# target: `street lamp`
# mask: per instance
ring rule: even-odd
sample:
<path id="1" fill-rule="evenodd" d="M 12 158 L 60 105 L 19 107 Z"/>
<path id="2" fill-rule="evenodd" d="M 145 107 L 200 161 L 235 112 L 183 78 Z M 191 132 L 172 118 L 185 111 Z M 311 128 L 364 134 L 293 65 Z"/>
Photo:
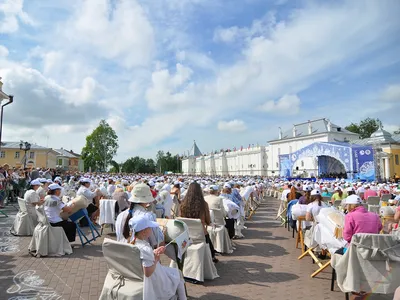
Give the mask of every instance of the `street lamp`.
<path id="1" fill-rule="evenodd" d="M 24 159 L 24 169 L 26 168 L 27 156 L 27 150 L 28 152 L 31 148 L 31 144 L 29 142 L 25 142 L 21 141 L 19 145 L 20 150 L 24 151 L 25 152 Z"/>
<path id="2" fill-rule="evenodd" d="M 12 103 L 13 101 L 14 96 L 12 95 L 8 95 L 3 92 L 2 89 L 3 84 L 0 76 L 0 101 L 1 105 L 0 120 L 0 147 L 1 149 L 2 134 L 3 116 L 3 108 L 8 105 Z M 3 104 L 2 102 L 3 100 L 7 100 L 7 102 Z"/>

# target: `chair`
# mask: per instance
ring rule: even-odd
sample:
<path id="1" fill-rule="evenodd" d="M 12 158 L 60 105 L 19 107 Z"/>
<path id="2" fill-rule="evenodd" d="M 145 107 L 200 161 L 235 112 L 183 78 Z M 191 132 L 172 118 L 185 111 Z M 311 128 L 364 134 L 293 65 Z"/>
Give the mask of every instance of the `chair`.
<path id="1" fill-rule="evenodd" d="M 106 238 L 105 238 L 102 246 L 103 254 L 108 266 L 109 270 L 107 274 L 99 300 L 119 299 L 120 300 L 143 300 L 143 272 L 142 263 L 140 257 L 140 252 L 137 247 L 128 243 L 122 243 Z"/>
<path id="2" fill-rule="evenodd" d="M 100 224 L 101 228 L 100 235 L 102 235 L 104 227 L 104 225 L 111 225 L 111 230 L 114 231 L 115 221 L 116 216 L 115 215 L 117 200 L 109 199 L 103 199 L 99 201 L 100 205 L 99 226 Z"/>
<path id="3" fill-rule="evenodd" d="M 343 256 L 335 254 L 332 258 L 332 266 L 335 270 L 337 283 L 342 292 L 348 293 L 351 292 L 371 292 L 378 294 L 390 294 L 394 293 L 399 283 L 398 278 L 400 278 L 400 236 L 385 234 L 357 234 L 353 236 L 351 243 Z"/>
<path id="4" fill-rule="evenodd" d="M 14 221 L 14 223 L 10 231 L 13 235 L 20 236 L 32 236 L 36 225 L 27 210 L 26 203 L 24 199 L 18 197 L 19 212 L 18 212 Z"/>
<path id="5" fill-rule="evenodd" d="M 225 223 L 222 211 L 220 210 L 210 210 L 210 214 L 211 218 L 212 226 L 208 226 L 207 229 L 214 247 L 217 252 L 229 254 L 233 252 L 232 245 Z"/>
<path id="6" fill-rule="evenodd" d="M 204 282 L 204 280 L 212 280 L 218 277 L 217 271 L 213 262 L 211 252 L 209 246 L 205 240 L 205 236 L 203 226 L 200 219 L 182 218 L 176 218 L 182 221 L 188 226 L 189 230 L 189 235 L 192 243 L 187 250 L 186 255 L 185 261 L 183 269 L 183 276 L 187 278 L 193 279 L 200 282 Z M 176 263 L 172 261 L 170 267 L 177 267 Z"/>
<path id="7" fill-rule="evenodd" d="M 339 209 L 341 207 L 342 201 L 343 200 L 335 200 L 333 206 Z"/>
<path id="8" fill-rule="evenodd" d="M 367 200 L 368 207 L 368 211 L 377 213 L 378 214 L 379 214 L 380 204 L 380 197 L 376 196 L 369 196 Z"/>
<path id="9" fill-rule="evenodd" d="M 64 231 L 63 227 L 54 227 L 50 225 L 45 214 L 43 206 L 37 206 L 36 211 L 38 219 L 38 223 L 35 228 L 33 234 L 31 241 L 29 245 L 28 250 L 32 255 L 37 257 L 46 256 L 62 256 L 66 254 L 70 254 L 73 252 L 70 244 Z"/>
<path id="10" fill-rule="evenodd" d="M 381 198 L 381 201 L 387 201 L 392 199 L 392 195 L 390 194 L 383 194 Z"/>
<path id="11" fill-rule="evenodd" d="M 322 198 L 323 202 L 327 203 L 326 204 L 330 203 L 331 199 L 331 197 L 323 196 Z"/>
<path id="12" fill-rule="evenodd" d="M 90 242 L 96 240 L 96 238 L 101 236 L 97 229 L 96 228 L 91 221 L 89 217 L 86 209 L 85 208 L 79 210 L 70 216 L 69 217 L 70 220 L 76 224 L 78 235 L 80 239 L 82 246 L 83 246 L 89 243 L 90 245 Z M 90 230 L 92 235 L 93 236 L 89 239 L 84 232 L 80 227 L 79 221 L 84 218 L 86 218 Z M 84 243 L 83 239 L 84 237 L 85 241 Z"/>

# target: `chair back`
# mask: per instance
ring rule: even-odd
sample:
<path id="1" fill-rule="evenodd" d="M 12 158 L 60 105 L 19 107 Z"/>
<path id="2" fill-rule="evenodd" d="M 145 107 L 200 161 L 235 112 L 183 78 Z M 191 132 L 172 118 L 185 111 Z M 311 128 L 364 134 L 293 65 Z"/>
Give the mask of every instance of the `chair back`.
<path id="1" fill-rule="evenodd" d="M 325 196 L 322 197 L 323 202 L 328 203 L 332 200 L 330 199 L 332 198 Z"/>
<path id="2" fill-rule="evenodd" d="M 184 218 L 179 217 L 181 218 L 176 218 L 179 220 L 184 222 L 188 227 L 189 232 L 189 236 L 193 242 L 194 243 L 198 243 L 205 242 L 205 237 L 204 228 L 200 219 Z"/>
<path id="3" fill-rule="evenodd" d="M 48 225 L 49 223 L 46 216 L 43 205 L 39 206 L 36 206 L 36 212 L 38 223 L 40 223 L 44 225 Z"/>
<path id="4" fill-rule="evenodd" d="M 214 210 L 210 210 L 210 213 L 212 213 L 214 217 L 214 219 L 213 223 L 216 225 L 223 226 L 225 225 L 225 221 L 223 213 L 221 209 L 216 209 Z"/>
<path id="5" fill-rule="evenodd" d="M 367 260 L 378 261 L 391 261 L 400 262 L 400 237 L 395 235 L 387 234 L 371 234 L 359 233 L 352 236 L 351 246 L 353 246 L 363 259 Z"/>
<path id="6" fill-rule="evenodd" d="M 368 196 L 367 203 L 369 205 L 379 205 L 380 201 L 380 197 L 378 196 L 370 196 L 369 198 Z"/>
<path id="7" fill-rule="evenodd" d="M 25 213 L 27 213 L 27 209 L 25 200 L 19 197 L 18 198 L 18 203 L 20 212 Z"/>
<path id="8" fill-rule="evenodd" d="M 341 206 L 342 200 L 335 200 L 334 203 L 334 207 L 339 208 Z"/>
<path id="9" fill-rule="evenodd" d="M 387 201 L 391 199 L 392 197 L 392 195 L 390 194 L 383 194 L 381 198 L 382 201 Z"/>
<path id="10" fill-rule="evenodd" d="M 123 243 L 119 242 L 106 238 L 105 238 L 102 245 L 102 249 L 104 257 L 110 269 L 115 272 L 118 273 L 124 277 L 136 280 L 142 281 L 144 277 L 141 259 L 140 258 L 140 250 L 134 245 L 127 243 Z"/>

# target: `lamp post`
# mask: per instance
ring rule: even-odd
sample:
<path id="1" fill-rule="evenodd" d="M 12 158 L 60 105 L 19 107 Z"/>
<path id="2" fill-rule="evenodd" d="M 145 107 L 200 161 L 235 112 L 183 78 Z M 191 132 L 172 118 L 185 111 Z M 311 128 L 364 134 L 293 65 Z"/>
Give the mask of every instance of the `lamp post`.
<path id="1" fill-rule="evenodd" d="M 0 102 L 1 106 L 0 119 L 0 147 L 1 149 L 2 134 L 3 116 L 3 108 L 8 105 L 12 103 L 13 101 L 14 96 L 12 95 L 8 95 L 3 92 L 2 89 L 3 84 L 0 76 Z M 3 104 L 3 100 L 7 100 L 7 102 Z"/>
<path id="2" fill-rule="evenodd" d="M 31 144 L 29 142 L 25 142 L 21 141 L 19 145 L 20 150 L 21 150 L 25 152 L 24 157 L 24 169 L 26 168 L 27 156 L 27 150 L 28 152 L 31 148 Z"/>

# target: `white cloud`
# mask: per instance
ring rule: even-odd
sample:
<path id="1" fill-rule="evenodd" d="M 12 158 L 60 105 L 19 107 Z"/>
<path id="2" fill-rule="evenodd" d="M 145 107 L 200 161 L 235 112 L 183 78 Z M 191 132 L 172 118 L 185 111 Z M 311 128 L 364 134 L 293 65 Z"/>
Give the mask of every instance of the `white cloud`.
<path id="1" fill-rule="evenodd" d="M 24 1 L 22 0 L 3 0 L 0 4 L 0 33 L 12 33 L 18 31 L 19 27 L 19 21 L 25 24 L 30 25 L 35 25 L 35 23 L 30 17 L 23 9 L 23 5 Z"/>
<path id="2" fill-rule="evenodd" d="M 284 115 L 292 115 L 297 114 L 300 110 L 300 102 L 301 104 L 300 98 L 296 95 L 285 95 L 276 101 L 271 100 L 266 102 L 259 107 L 261 111 L 272 113 L 278 113 Z"/>
<path id="3" fill-rule="evenodd" d="M 89 0 L 83 1 L 77 6 L 74 14 L 67 23 L 61 29 L 62 34 L 69 40 L 76 49 L 86 49 L 88 55 L 95 55 L 104 58 L 113 60 L 118 64 L 126 68 L 132 68 L 136 66 L 145 66 L 149 64 L 153 56 L 155 44 L 153 29 L 147 18 L 143 8 L 138 4 L 136 0 L 126 0 L 114 2 L 107 0 Z"/>
<path id="4" fill-rule="evenodd" d="M 176 70 L 175 74 L 171 74 L 168 69 L 164 69 L 158 70 L 152 73 L 152 85 L 146 92 L 146 96 L 148 103 L 150 109 L 159 111 L 168 108 L 173 109 L 172 105 L 187 105 L 190 101 L 189 97 L 187 97 L 186 89 L 191 87 L 186 84 L 194 72 L 191 69 L 179 63 L 176 66 Z"/>
<path id="5" fill-rule="evenodd" d="M 394 84 L 386 87 L 383 92 L 381 97 L 383 101 L 392 102 L 399 101 L 400 103 L 400 84 Z"/>
<path id="6" fill-rule="evenodd" d="M 0 45 L 0 58 L 1 56 L 5 57 L 9 55 L 9 53 L 8 49 L 4 46 Z"/>
<path id="7" fill-rule="evenodd" d="M 222 131 L 235 132 L 242 132 L 246 130 L 247 128 L 246 124 L 242 120 L 234 119 L 235 120 L 227 121 L 219 121 L 218 124 L 218 130 Z"/>

